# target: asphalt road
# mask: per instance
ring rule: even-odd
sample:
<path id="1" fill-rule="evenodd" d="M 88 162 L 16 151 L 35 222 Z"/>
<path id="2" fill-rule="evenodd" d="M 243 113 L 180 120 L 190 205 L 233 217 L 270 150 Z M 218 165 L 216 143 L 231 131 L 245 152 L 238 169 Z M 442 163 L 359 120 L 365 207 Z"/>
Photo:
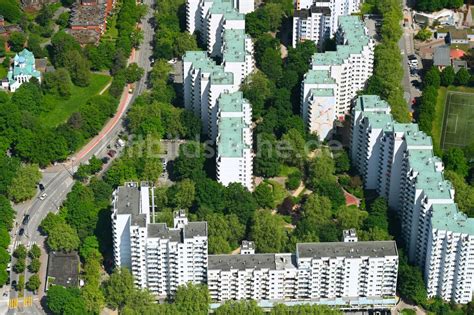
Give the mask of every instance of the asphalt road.
<path id="1" fill-rule="evenodd" d="M 142 29 L 144 33 L 144 40 L 139 50 L 135 51 L 129 62 L 135 62 L 145 70 L 145 74 L 140 81 L 136 83 L 133 94 L 128 94 L 128 88 L 126 88 L 120 102 L 119 109 L 115 117 L 111 119 L 97 137 L 93 139 L 78 153 L 68 161 L 49 167 L 43 171 L 42 182 L 46 189 L 42 192 L 38 192 L 34 198 L 21 204 L 15 205 L 16 214 L 16 225 L 12 231 L 12 252 L 20 242 L 28 247 L 35 243 L 43 247 L 44 238 L 39 232 L 38 227 L 45 216 L 50 212 L 56 212 L 70 191 L 74 183 L 72 176 L 79 164 L 88 160 L 91 156 L 103 154 L 107 149 L 107 145 L 114 143 L 123 128 L 122 122 L 128 108 L 135 98 L 146 89 L 146 77 L 151 68 L 152 42 L 154 34 L 154 28 L 150 22 L 153 17 L 153 10 L 154 0 L 143 0 L 150 8 L 142 21 Z M 23 298 L 16 302 L 19 307 L 8 310 L 8 314 L 24 313 L 41 314 L 36 302 L 43 296 L 44 290 L 47 256 L 43 248 L 41 277 L 42 286 L 37 295 L 31 298 L 35 301 L 32 307 L 23 308 Z M 4 286 L 0 293 L 2 293 L 0 301 L 0 313 L 7 313 L 8 303 L 18 298 L 18 292 L 8 286 Z M 30 220 L 27 226 L 23 227 L 21 223 L 25 214 L 30 214 Z M 18 275 L 11 270 L 10 281 L 18 281 Z M 48 196 L 43 200 L 38 199 L 43 192 Z M 19 229 L 24 228 L 24 235 L 18 235 Z M 32 296 L 30 292 L 25 291 L 25 296 Z M 28 271 L 26 271 L 26 282 L 29 277 Z M 16 259 L 12 258 L 12 268 Z M 8 297 L 3 296 L 8 291 Z"/>

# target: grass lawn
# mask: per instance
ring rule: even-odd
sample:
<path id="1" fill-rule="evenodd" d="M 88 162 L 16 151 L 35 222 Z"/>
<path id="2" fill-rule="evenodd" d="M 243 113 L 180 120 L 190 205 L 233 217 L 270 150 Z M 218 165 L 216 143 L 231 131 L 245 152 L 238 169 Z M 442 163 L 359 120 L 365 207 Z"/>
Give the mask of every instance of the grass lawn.
<path id="1" fill-rule="evenodd" d="M 108 18 L 107 21 L 107 28 L 105 33 L 102 37 L 101 39 L 104 40 L 115 40 L 118 36 L 118 31 L 116 27 L 117 14 L 114 14 Z"/>
<path id="2" fill-rule="evenodd" d="M 441 138 L 443 127 L 443 120 L 446 103 L 446 96 L 448 91 L 462 92 L 469 93 L 474 93 L 474 88 L 466 87 L 463 86 L 459 87 L 453 86 L 447 87 L 449 88 L 444 87 L 440 87 L 438 91 L 438 96 L 435 111 L 435 116 L 432 127 L 432 131 L 433 141 L 436 148 L 441 148 Z"/>
<path id="3" fill-rule="evenodd" d="M 2 79 L 6 77 L 7 75 L 7 71 L 8 73 L 7 69 L 0 64 L 0 79 Z"/>
<path id="4" fill-rule="evenodd" d="M 404 309 L 406 310 L 402 310 L 401 314 L 404 315 L 414 315 L 417 313 L 413 310 L 409 309 Z"/>
<path id="5" fill-rule="evenodd" d="M 281 165 L 281 167 L 280 172 L 278 176 L 281 177 L 286 177 L 290 174 L 298 170 L 298 168 L 285 165 Z"/>
<path id="6" fill-rule="evenodd" d="M 92 74 L 90 86 L 86 87 L 81 87 L 73 86 L 71 97 L 66 100 L 50 95 L 45 95 L 44 102 L 48 103 L 47 107 L 52 109 L 49 112 L 41 114 L 40 119 L 42 123 L 48 126 L 54 127 L 67 120 L 73 112 L 74 113 L 81 105 L 86 103 L 89 98 L 100 93 L 100 92 L 110 81 L 112 77 L 101 74 Z"/>

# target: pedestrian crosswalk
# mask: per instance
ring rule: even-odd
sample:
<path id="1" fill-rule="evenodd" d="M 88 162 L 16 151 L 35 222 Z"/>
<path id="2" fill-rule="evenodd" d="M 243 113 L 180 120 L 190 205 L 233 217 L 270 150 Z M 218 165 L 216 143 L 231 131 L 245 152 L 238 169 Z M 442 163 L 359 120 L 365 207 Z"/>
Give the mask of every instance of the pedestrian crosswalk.
<path id="1" fill-rule="evenodd" d="M 18 306 L 18 298 L 13 298 L 9 299 L 9 309 L 16 309 Z"/>
<path id="2" fill-rule="evenodd" d="M 22 299 L 22 301 L 23 303 L 19 305 L 20 301 L 21 303 L 21 298 L 19 301 L 19 298 L 13 298 L 9 299 L 9 303 L 8 305 L 9 309 L 15 309 L 22 305 L 23 308 L 30 307 L 31 307 L 33 303 L 33 296 L 27 296 Z"/>
<path id="3" fill-rule="evenodd" d="M 23 307 L 28 307 L 32 306 L 33 302 L 33 296 L 26 296 L 25 298 L 24 296 Z"/>

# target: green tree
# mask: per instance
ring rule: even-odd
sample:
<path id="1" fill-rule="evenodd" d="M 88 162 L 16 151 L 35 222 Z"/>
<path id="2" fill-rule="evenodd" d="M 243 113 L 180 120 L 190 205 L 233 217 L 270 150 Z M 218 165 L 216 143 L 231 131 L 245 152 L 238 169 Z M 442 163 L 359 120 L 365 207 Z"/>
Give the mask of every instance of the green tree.
<path id="1" fill-rule="evenodd" d="M 23 260 L 26 259 L 27 253 L 26 247 L 22 244 L 19 244 L 13 253 L 13 256 L 19 260 Z"/>
<path id="2" fill-rule="evenodd" d="M 452 182 L 456 192 L 455 195 L 455 200 L 460 210 L 467 214 L 470 217 L 474 217 L 474 186 L 468 185 L 462 176 L 455 172 L 450 170 L 444 172 L 445 177 Z"/>
<path id="3" fill-rule="evenodd" d="M 37 274 L 33 274 L 29 279 L 26 285 L 26 288 L 30 291 L 37 291 L 41 284 L 41 281 L 38 275 Z"/>
<path id="4" fill-rule="evenodd" d="M 79 251 L 80 255 L 83 259 L 87 261 L 88 259 L 93 258 L 100 257 L 99 247 L 99 243 L 96 237 L 97 236 L 89 236 L 84 239 L 85 240 L 81 243 Z"/>
<path id="5" fill-rule="evenodd" d="M 180 180 L 185 178 L 196 179 L 202 177 L 204 173 L 203 169 L 205 160 L 204 153 L 204 149 L 202 145 L 197 142 L 191 141 L 180 145 L 179 150 L 179 156 L 175 159 L 174 164 L 174 171 L 176 179 Z"/>
<path id="6" fill-rule="evenodd" d="M 135 289 L 134 284 L 134 280 L 132 275 L 128 269 L 124 268 L 115 269 L 109 279 L 104 285 L 104 296 L 106 297 L 106 301 L 109 306 L 115 309 L 121 309 L 127 304 Z"/>
<path id="7" fill-rule="evenodd" d="M 70 75 L 68 71 L 64 68 L 60 68 L 53 72 L 48 72 L 44 74 L 44 78 L 42 84 L 43 90 L 51 94 L 54 94 L 64 98 L 69 98 L 72 92 L 72 83 Z"/>
<path id="8" fill-rule="evenodd" d="M 208 310 L 210 302 L 210 298 L 209 293 L 207 287 L 203 285 L 188 283 L 187 285 L 178 286 L 175 296 L 174 301 L 178 310 L 182 314 L 194 314 L 199 315 L 203 314 L 208 314 Z"/>
<path id="9" fill-rule="evenodd" d="M 273 196 L 272 186 L 267 183 L 263 182 L 259 185 L 258 185 L 253 193 L 253 195 L 256 201 L 261 208 L 271 209 L 274 205 Z"/>
<path id="10" fill-rule="evenodd" d="M 303 168 L 306 157 L 306 150 L 305 146 L 306 142 L 301 133 L 296 129 L 292 128 L 286 133 L 282 136 L 281 142 L 284 146 L 286 152 L 280 152 L 284 154 L 284 159 L 286 164 L 300 168 Z"/>
<path id="11" fill-rule="evenodd" d="M 19 274 L 24 272 L 26 267 L 25 259 L 19 259 L 13 267 L 13 270 L 17 273 Z"/>
<path id="12" fill-rule="evenodd" d="M 1 15 L 8 21 L 12 23 L 16 23 L 20 20 L 22 16 L 22 12 L 20 8 L 19 2 L 18 2 L 14 0 L 4 0 L 0 2 L 0 15 Z"/>
<path id="13" fill-rule="evenodd" d="M 263 115 L 265 102 L 272 94 L 273 86 L 272 82 L 268 78 L 264 73 L 260 71 L 256 71 L 247 77 L 241 87 L 244 97 L 249 100 L 252 105 L 252 115 L 255 120 L 259 118 Z"/>
<path id="14" fill-rule="evenodd" d="M 35 19 L 38 24 L 42 26 L 47 26 L 51 21 L 53 17 L 54 13 L 51 8 L 51 6 L 43 4 L 37 15 Z"/>
<path id="15" fill-rule="evenodd" d="M 215 254 L 227 253 L 239 246 L 239 245 L 245 234 L 245 225 L 239 222 L 238 218 L 235 214 L 225 215 L 218 213 L 213 213 L 211 212 L 202 217 L 203 220 L 207 221 L 208 225 L 209 245 L 209 252 Z M 200 209 L 198 212 L 199 215 L 203 209 Z"/>
<path id="16" fill-rule="evenodd" d="M 8 230 L 4 227 L 0 227 L 0 247 L 3 248 L 8 248 L 8 247 L 10 244 L 10 236 Z"/>
<path id="17" fill-rule="evenodd" d="M 468 84 L 471 77 L 467 69 L 463 68 L 459 69 L 455 76 L 455 84 L 457 85 L 464 86 Z"/>
<path id="18" fill-rule="evenodd" d="M 230 183 L 227 188 L 224 195 L 225 210 L 226 214 L 235 214 L 239 219 L 242 224 L 246 225 L 253 215 L 258 206 L 254 198 L 250 192 L 243 186 L 239 183 Z"/>
<path id="19" fill-rule="evenodd" d="M 81 297 L 84 303 L 85 308 L 91 313 L 98 314 L 100 313 L 102 309 L 105 305 L 105 298 L 103 293 L 99 286 L 94 284 L 87 283 L 81 290 Z"/>
<path id="20" fill-rule="evenodd" d="M 297 170 L 297 171 L 290 173 L 286 182 L 286 187 L 291 190 L 295 190 L 296 189 L 300 186 L 302 178 L 302 174 L 301 171 Z"/>
<path id="21" fill-rule="evenodd" d="M 439 68 L 432 66 L 427 72 L 425 76 L 423 81 L 425 86 L 433 86 L 438 89 L 441 83 L 440 73 L 438 69 Z"/>
<path id="22" fill-rule="evenodd" d="M 63 66 L 69 71 L 71 78 L 72 82 L 76 85 L 81 87 L 85 87 L 89 85 L 91 80 L 90 65 L 88 60 L 82 55 L 80 51 L 76 50 L 68 50 L 64 54 Z"/>
<path id="23" fill-rule="evenodd" d="M 282 221 L 280 217 L 273 215 L 269 210 L 263 210 L 255 212 L 255 213 L 251 227 L 251 233 L 250 231 L 251 238 L 255 243 L 257 251 L 263 253 L 270 253 L 281 252 L 285 247 L 287 239 L 287 235 Z"/>
<path id="24" fill-rule="evenodd" d="M 12 179 L 8 192 L 9 198 L 16 202 L 20 202 L 31 198 L 35 195 L 36 191 L 36 185 L 41 178 L 41 174 L 38 169 L 38 166 L 33 164 L 25 164 L 20 167 L 17 172 L 16 176 Z"/>
<path id="25" fill-rule="evenodd" d="M 25 288 L 25 276 L 26 275 L 23 274 L 19 275 L 19 278 L 16 288 L 17 291 L 21 293 L 22 295 Z"/>
<path id="26" fill-rule="evenodd" d="M 60 223 L 48 232 L 48 236 L 47 243 L 50 250 L 56 251 L 60 251 L 60 250 L 68 252 L 73 250 L 77 250 L 79 247 L 80 241 L 76 231 L 72 227 L 65 223 Z"/>
<path id="27" fill-rule="evenodd" d="M 35 258 L 36 259 L 32 259 L 28 268 L 31 273 L 37 273 L 40 269 L 41 264 L 39 259 Z"/>
<path id="28" fill-rule="evenodd" d="M 0 266 L 0 285 L 4 285 L 6 284 L 8 279 L 9 279 L 10 274 L 6 271 L 7 265 L 5 264 L 1 265 Z"/>
<path id="29" fill-rule="evenodd" d="M 415 35 L 415 39 L 417 39 L 421 41 L 426 41 L 431 38 L 432 34 L 432 32 L 428 29 L 426 27 L 422 29 Z"/>
<path id="30" fill-rule="evenodd" d="M 255 171 L 256 175 L 268 177 L 273 177 L 278 175 L 281 167 L 280 160 L 278 153 L 276 149 L 277 143 L 276 137 L 272 134 L 268 133 L 259 133 L 257 137 L 257 145 L 255 163 Z"/>
<path id="31" fill-rule="evenodd" d="M 402 297 L 419 305 L 425 305 L 427 297 L 427 294 L 421 272 L 419 268 L 408 264 L 405 257 L 403 255 L 400 260 L 398 272 L 397 291 Z"/>
<path id="32" fill-rule="evenodd" d="M 144 74 L 144 69 L 138 66 L 137 63 L 133 63 L 129 64 L 126 70 L 126 77 L 127 83 L 132 83 L 140 80 L 141 78 Z"/>
<path id="33" fill-rule="evenodd" d="M 459 174 L 460 176 L 465 177 L 467 176 L 469 169 L 464 153 L 461 148 L 451 148 L 443 153 L 443 162 L 447 170 L 451 170 Z"/>
<path id="34" fill-rule="evenodd" d="M 35 259 L 39 259 L 41 255 L 41 251 L 38 245 L 34 243 L 30 249 L 29 253 L 29 257 Z"/>
<path id="35" fill-rule="evenodd" d="M 356 206 L 342 206 L 337 209 L 336 218 L 341 228 L 342 229 L 359 228 L 362 226 L 363 222 L 368 216 L 367 212 L 359 210 Z"/>
<path id="36" fill-rule="evenodd" d="M 441 71 L 440 80 L 441 78 L 441 85 L 446 87 L 453 84 L 455 79 L 455 74 L 454 70 L 452 66 L 448 66 Z"/>
<path id="37" fill-rule="evenodd" d="M 260 68 L 267 76 L 271 80 L 275 82 L 279 80 L 282 77 L 283 73 L 281 54 L 278 49 L 266 48 L 260 60 Z"/>
<path id="38" fill-rule="evenodd" d="M 5 229 L 10 230 L 13 226 L 13 221 L 15 216 L 15 212 L 12 207 L 9 201 L 4 195 L 0 195 L 0 226 L 4 227 Z"/>
<path id="39" fill-rule="evenodd" d="M 185 179 L 168 189 L 168 199 L 170 203 L 173 207 L 178 209 L 189 208 L 192 204 L 195 198 L 195 185 L 193 181 L 189 179 Z"/>
<path id="40" fill-rule="evenodd" d="M 54 285 L 48 288 L 46 302 L 46 304 L 49 310 L 54 314 L 60 315 L 61 314 L 86 314 L 87 312 L 83 301 L 80 296 L 80 291 L 76 288 L 66 288 L 59 286 Z"/>
<path id="41" fill-rule="evenodd" d="M 214 314 L 219 315 L 239 315 L 243 314 L 262 315 L 264 314 L 263 310 L 257 305 L 256 301 L 250 300 L 243 300 L 239 301 L 227 301 L 221 305 L 215 310 Z"/>
<path id="42" fill-rule="evenodd" d="M 305 304 L 292 306 L 288 306 L 283 304 L 276 304 L 272 309 L 269 314 L 272 315 L 302 314 L 321 315 L 341 315 L 345 313 L 336 308 L 326 306 L 318 305 L 313 305 Z"/>
<path id="43" fill-rule="evenodd" d="M 348 172 L 350 168 L 350 160 L 348 155 L 346 151 L 344 150 L 339 150 L 333 153 L 334 157 L 335 165 L 335 170 L 337 174 Z"/>
<path id="44" fill-rule="evenodd" d="M 9 37 L 8 42 L 10 46 L 10 49 L 15 52 L 19 52 L 22 50 L 23 50 L 27 37 L 26 36 L 23 32 L 12 32 Z"/>
<path id="45" fill-rule="evenodd" d="M 294 234 L 299 242 L 316 242 L 320 240 L 320 236 L 319 235 L 321 227 L 328 224 L 332 218 L 331 205 L 331 201 L 326 197 L 320 196 L 312 193 L 303 204 L 301 214 L 301 219 L 297 222 Z"/>

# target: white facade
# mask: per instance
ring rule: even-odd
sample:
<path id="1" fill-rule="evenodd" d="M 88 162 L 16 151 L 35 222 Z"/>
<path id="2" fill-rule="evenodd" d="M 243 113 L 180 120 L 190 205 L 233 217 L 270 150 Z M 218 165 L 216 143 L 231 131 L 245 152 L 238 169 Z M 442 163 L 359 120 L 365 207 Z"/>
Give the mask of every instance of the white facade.
<path id="1" fill-rule="evenodd" d="M 120 187 L 114 192 L 112 222 L 113 231 L 114 261 L 116 267 L 125 267 L 130 269 L 135 279 L 136 285 L 142 288 L 147 288 L 159 298 L 174 296 L 177 286 L 190 282 L 195 283 L 205 283 L 207 274 L 207 222 L 188 222 L 183 211 L 175 212 L 174 227 L 169 229 L 164 223 L 151 223 L 155 207 L 154 202 L 154 188 L 143 184 L 139 187 L 137 183 L 128 183 L 124 186 Z"/>
<path id="2" fill-rule="evenodd" d="M 245 30 L 245 14 L 252 12 L 254 9 L 254 0 L 187 0 L 186 3 L 186 17 L 187 31 L 190 33 L 198 32 L 201 40 L 206 44 L 208 52 L 212 56 L 217 56 L 221 53 L 223 42 L 223 35 L 225 30 Z"/>
<path id="3" fill-rule="evenodd" d="M 322 140 L 329 137 L 335 119 L 343 120 L 350 108 L 352 100 L 356 97 L 357 92 L 365 88 L 366 83 L 373 71 L 374 40 L 368 36 L 367 30 L 357 16 L 341 16 L 339 20 L 339 28 L 336 34 L 337 50 L 314 54 L 311 61 L 311 69 L 305 76 L 302 86 L 301 105 L 301 114 L 309 132 L 316 132 Z"/>
<path id="4" fill-rule="evenodd" d="M 185 108 L 192 111 L 196 116 L 201 118 L 204 133 L 212 136 L 212 132 L 217 120 L 217 100 L 221 93 L 227 92 L 231 93 L 239 90 L 239 82 L 235 82 L 233 73 L 224 71 L 224 67 L 215 63 L 212 59 L 208 58 L 206 52 L 198 51 L 195 52 L 187 51 L 183 58 L 183 79 L 184 101 Z"/>
<path id="5" fill-rule="evenodd" d="M 395 242 L 391 241 L 384 242 L 322 243 L 307 243 L 297 244 L 296 254 L 252 254 L 230 255 L 209 255 L 208 286 L 211 298 L 216 301 L 223 301 L 231 299 L 249 299 L 262 300 L 305 301 L 342 298 L 355 299 L 362 297 L 391 297 L 395 296 L 398 265 L 398 255 Z"/>
<path id="6" fill-rule="evenodd" d="M 324 1 L 318 0 L 295 0 L 295 11 L 293 19 L 293 38 L 292 43 L 294 48 L 298 42 L 306 40 L 314 41 L 320 48 L 325 39 L 332 37 L 336 31 L 339 24 L 338 20 L 340 16 L 348 16 L 359 11 L 361 0 L 328 0 Z"/>
<path id="7" fill-rule="evenodd" d="M 243 82 L 247 76 L 253 72 L 255 68 L 255 61 L 253 56 L 254 50 L 253 43 L 251 37 L 246 34 L 244 30 L 225 30 L 223 38 L 222 53 L 224 71 L 233 73 L 235 82 L 239 84 Z"/>
<path id="8" fill-rule="evenodd" d="M 434 156 L 431 138 L 418 130 L 417 124 L 398 124 L 393 121 L 388 104 L 377 96 L 360 96 L 353 109 L 351 154 L 353 163 L 363 177 L 366 189 L 376 189 L 381 196 L 387 198 L 390 206 L 398 212 L 401 221 L 402 233 L 406 246 L 406 250 L 409 260 L 422 268 L 429 297 L 439 296 L 445 300 L 457 303 L 466 303 L 472 300 L 474 264 L 465 260 L 473 255 L 474 219 L 469 219 L 459 211 L 454 203 L 454 190 L 451 183 L 444 179 L 442 160 Z"/>
<path id="9" fill-rule="evenodd" d="M 217 149 L 216 163 L 217 171 L 216 173 L 217 181 L 226 186 L 233 182 L 240 183 L 249 190 L 253 192 L 253 162 L 252 139 L 251 121 L 252 117 L 251 105 L 247 100 L 243 98 L 242 92 L 226 93 L 221 94 L 218 101 L 218 111 L 216 143 Z"/>

